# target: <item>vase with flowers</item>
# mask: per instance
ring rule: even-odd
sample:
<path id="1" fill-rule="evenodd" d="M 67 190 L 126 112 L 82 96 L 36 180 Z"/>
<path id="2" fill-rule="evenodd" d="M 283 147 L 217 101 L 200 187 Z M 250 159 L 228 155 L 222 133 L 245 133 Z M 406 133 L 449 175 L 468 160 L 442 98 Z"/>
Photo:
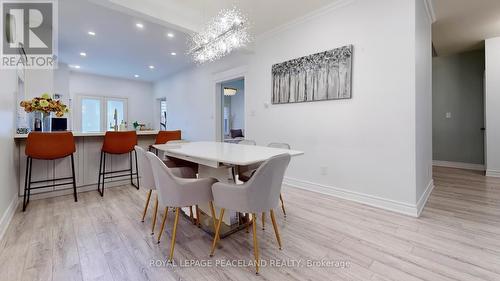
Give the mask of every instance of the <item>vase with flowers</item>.
<path id="1" fill-rule="evenodd" d="M 31 131 L 50 131 L 50 115 L 52 112 L 58 117 L 62 117 L 65 113 L 69 112 L 68 107 L 59 100 L 53 99 L 51 97 L 48 93 L 44 93 L 41 97 L 36 97 L 30 100 L 21 101 L 20 106 L 23 107 L 26 112 L 32 114 Z"/>

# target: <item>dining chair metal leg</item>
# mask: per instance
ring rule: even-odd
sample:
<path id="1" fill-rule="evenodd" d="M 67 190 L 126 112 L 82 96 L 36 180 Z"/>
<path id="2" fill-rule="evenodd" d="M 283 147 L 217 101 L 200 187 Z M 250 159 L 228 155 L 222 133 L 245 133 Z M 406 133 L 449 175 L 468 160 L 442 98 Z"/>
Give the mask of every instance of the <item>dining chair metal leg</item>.
<path id="1" fill-rule="evenodd" d="M 144 209 L 142 219 L 141 221 L 144 222 L 147 211 L 149 205 L 150 199 L 152 192 L 152 190 L 149 190 L 147 197 L 146 203 Z"/>
<path id="2" fill-rule="evenodd" d="M 200 213 L 199 206 L 197 205 L 195 206 L 196 212 L 196 223 L 198 227 L 201 227 Z"/>
<path id="3" fill-rule="evenodd" d="M 210 209 L 213 222 L 214 232 L 215 234 L 216 228 L 216 218 L 215 209 L 212 201 L 210 201 L 209 204 Z"/>
<path id="4" fill-rule="evenodd" d="M 170 251 L 169 260 L 171 262 L 173 261 L 173 257 L 175 244 L 176 235 L 178 222 L 179 219 L 180 209 L 178 206 L 176 209 L 176 212 L 174 226 L 172 236 Z"/>
<path id="5" fill-rule="evenodd" d="M 193 210 L 192 206 L 189 206 L 190 212 L 190 217 L 191 223 L 195 224 L 194 220 L 193 211 Z"/>
<path id="6" fill-rule="evenodd" d="M 259 272 L 259 250 L 257 236 L 257 225 L 256 223 L 257 217 L 255 213 L 252 214 L 253 220 L 253 227 L 252 225 L 253 231 L 253 240 L 254 252 L 254 256 L 256 264 L 256 274 L 260 273 Z"/>
<path id="7" fill-rule="evenodd" d="M 281 205 L 284 216 L 285 217 L 287 216 L 286 213 L 284 205 L 284 201 L 283 200 L 282 195 L 280 192 L 280 197 Z"/>
<path id="8" fill-rule="evenodd" d="M 249 228 L 252 222 L 251 223 L 250 217 L 248 213 L 247 212 L 245 216 L 247 220 L 246 231 L 246 233 L 249 233 Z"/>
<path id="9" fill-rule="evenodd" d="M 213 257 L 215 249 L 216 246 L 219 239 L 220 231 L 220 229 L 224 214 L 225 210 L 223 207 L 220 211 L 220 216 L 217 222 L 217 225 L 214 237 L 210 254 L 210 257 Z"/>
<path id="10" fill-rule="evenodd" d="M 275 234 L 279 247 L 280 251 L 282 249 L 282 245 L 280 236 L 277 224 L 275 218 L 274 211 L 272 208 L 270 211 L 270 214 L 274 230 Z"/>
<path id="11" fill-rule="evenodd" d="M 267 213 L 263 212 L 262 213 L 262 230 L 265 230 L 265 214 Z"/>
<path id="12" fill-rule="evenodd" d="M 154 235 L 154 231 L 156 223 L 157 216 L 158 204 L 158 193 L 156 196 L 154 208 L 153 220 L 152 224 L 152 228 L 151 235 Z"/>
<path id="13" fill-rule="evenodd" d="M 161 237 L 163 233 L 166 221 L 167 221 L 168 213 L 168 207 L 165 207 L 164 214 L 163 213 L 163 218 L 160 231 L 158 235 L 158 238 L 157 243 L 159 244 L 161 240 Z"/>

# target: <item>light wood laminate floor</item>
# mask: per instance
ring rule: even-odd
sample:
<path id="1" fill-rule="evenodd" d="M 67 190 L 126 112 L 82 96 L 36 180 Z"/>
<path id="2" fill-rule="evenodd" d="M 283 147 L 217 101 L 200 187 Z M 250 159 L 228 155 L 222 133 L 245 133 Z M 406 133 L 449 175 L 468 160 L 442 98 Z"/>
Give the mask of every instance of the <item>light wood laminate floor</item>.
<path id="1" fill-rule="evenodd" d="M 78 203 L 74 203 L 71 196 L 32 201 L 24 214 L 18 209 L 0 245 L 0 280 L 12 281 L 19 280 L 216 280 L 382 280 L 500 280 L 500 179 L 486 178 L 478 172 L 443 168 L 434 168 L 434 177 L 436 187 L 421 217 L 417 219 L 327 196 L 288 187 L 283 191 L 288 217 L 284 219 L 280 209 L 276 210 L 285 249 L 279 252 L 269 217 L 264 231 L 259 220 L 259 239 L 262 259 L 269 261 L 275 259 L 286 261 L 346 261 L 349 267 L 307 267 L 301 266 L 263 267 L 259 276 L 254 275 L 254 267 L 186 265 L 186 261 L 220 261 L 227 265 L 228 261 L 241 259 L 248 262 L 252 260 L 252 234 L 243 231 L 222 240 L 213 258 L 208 257 L 211 238 L 184 218 L 180 220 L 174 258 L 178 267 L 150 265 L 151 261 L 165 261 L 168 254 L 173 218 L 171 213 L 162 243 L 158 245 L 150 234 L 151 215 L 145 223 L 139 222 L 146 192 L 127 186 L 109 189 L 103 199 L 96 192 L 80 193 Z"/>

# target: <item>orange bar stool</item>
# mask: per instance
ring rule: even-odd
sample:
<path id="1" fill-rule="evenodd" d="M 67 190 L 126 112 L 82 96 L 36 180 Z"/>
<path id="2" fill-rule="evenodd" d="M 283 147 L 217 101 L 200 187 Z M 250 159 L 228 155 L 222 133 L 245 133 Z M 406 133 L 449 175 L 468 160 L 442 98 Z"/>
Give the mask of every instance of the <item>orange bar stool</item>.
<path id="1" fill-rule="evenodd" d="M 76 148 L 73 135 L 71 132 L 53 132 L 49 133 L 45 132 L 32 132 L 28 135 L 25 152 L 27 159 L 24 194 L 23 199 L 23 212 L 25 211 L 30 199 L 30 192 L 32 189 L 36 189 L 66 185 L 73 185 L 74 199 L 76 203 L 77 201 L 76 183 L 73 152 L 76 152 Z M 32 181 L 32 167 L 33 159 L 38 160 L 54 160 L 63 158 L 71 156 L 72 177 L 57 178 L 48 180 Z M 42 187 L 38 184 L 52 182 L 52 184 L 42 185 Z M 31 187 L 33 183 L 35 186 Z M 66 181 L 71 180 L 71 182 Z"/>
<path id="2" fill-rule="evenodd" d="M 135 145 L 137 145 L 137 135 L 135 131 L 130 131 L 116 132 L 108 131 L 105 135 L 103 145 L 101 151 L 98 185 L 98 191 L 102 197 L 104 194 L 104 187 L 106 179 L 111 179 L 130 176 L 131 185 L 139 189 L 139 182 L 137 158 L 137 154 L 135 150 Z M 128 153 L 130 157 L 130 168 L 128 169 L 113 171 L 106 171 L 106 154 L 117 155 L 127 154 Z M 135 163 L 136 169 L 134 173 L 133 168 L 132 151 L 135 155 Z M 133 179 L 135 175 L 137 184 L 134 184 Z M 100 187 L 102 182 L 102 188 Z"/>
<path id="3" fill-rule="evenodd" d="M 176 130 L 174 131 L 159 131 L 156 137 L 155 143 L 153 144 L 164 144 L 168 142 L 168 141 L 177 140 L 181 140 L 181 130 Z M 153 145 L 149 146 L 149 151 L 153 151 L 154 150 L 156 155 L 158 155 L 158 150 L 153 147 Z"/>

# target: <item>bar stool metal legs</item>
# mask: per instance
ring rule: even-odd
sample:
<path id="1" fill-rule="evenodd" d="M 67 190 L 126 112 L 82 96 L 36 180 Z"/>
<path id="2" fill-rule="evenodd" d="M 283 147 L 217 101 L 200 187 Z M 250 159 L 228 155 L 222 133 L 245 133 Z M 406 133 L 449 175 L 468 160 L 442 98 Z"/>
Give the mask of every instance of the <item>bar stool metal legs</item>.
<path id="1" fill-rule="evenodd" d="M 71 154 L 71 173 L 72 173 L 71 177 L 57 178 L 46 180 L 32 181 L 33 158 L 28 156 L 27 158 L 26 165 L 25 182 L 23 200 L 23 212 L 25 211 L 30 200 L 31 190 L 34 189 L 39 189 L 43 188 L 60 186 L 65 185 L 72 185 L 73 189 L 74 197 L 74 201 L 77 202 L 78 200 L 77 196 L 76 183 L 75 169 L 74 164 L 74 156 L 75 155 Z M 48 182 L 50 183 L 45 185 L 32 187 L 32 184 L 37 184 L 46 183 Z M 71 179 L 71 182 L 55 183 L 61 181 L 66 181 Z M 44 161 L 43 159 L 40 160 Z"/>
<path id="2" fill-rule="evenodd" d="M 110 179 L 130 176 L 130 181 L 132 185 L 138 189 L 140 188 L 138 168 L 137 153 L 134 149 L 135 159 L 135 163 L 136 169 L 134 173 L 133 166 L 134 160 L 133 162 L 132 152 L 129 152 L 130 165 L 129 169 L 113 171 L 106 172 L 106 152 L 102 151 L 101 152 L 99 169 L 98 186 L 98 191 L 102 198 L 104 194 L 104 190 L 105 180 Z M 111 175 L 119 173 L 123 173 L 119 175 Z M 134 182 L 134 175 L 135 176 L 136 184 Z"/>

